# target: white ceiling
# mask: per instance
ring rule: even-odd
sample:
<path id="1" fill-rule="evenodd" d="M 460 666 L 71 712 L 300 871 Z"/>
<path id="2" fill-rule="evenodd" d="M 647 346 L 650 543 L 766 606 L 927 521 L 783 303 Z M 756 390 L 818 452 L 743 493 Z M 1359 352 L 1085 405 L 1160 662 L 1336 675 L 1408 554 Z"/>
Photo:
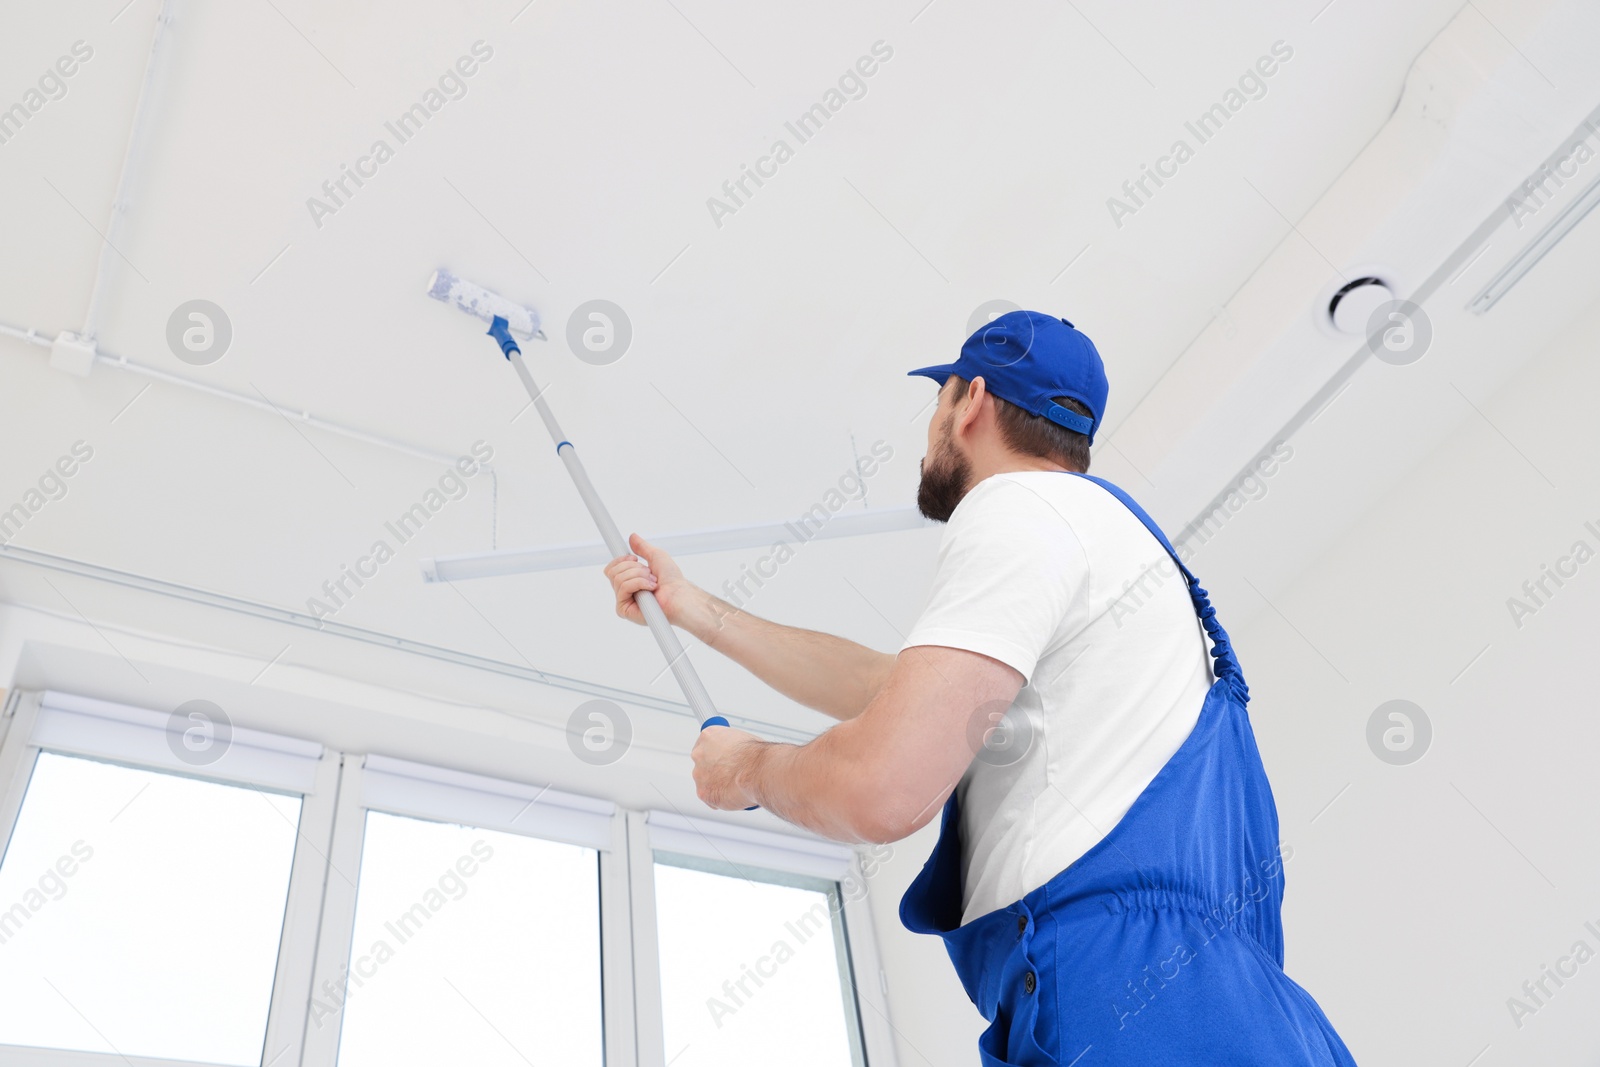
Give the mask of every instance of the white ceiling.
<path id="1" fill-rule="evenodd" d="M 430 271 L 443 265 L 542 311 L 551 342 L 529 346 L 530 363 L 624 528 L 652 532 L 781 520 L 808 510 L 878 440 L 895 456 L 870 483 L 867 507 L 905 507 L 913 492 L 931 388 L 903 370 L 953 355 L 977 306 L 997 298 L 1066 315 L 1098 341 L 1114 387 L 1095 462 L 1177 533 L 1332 380 L 1350 388 L 1306 429 L 1270 496 L 1202 550 L 1203 578 L 1240 612 L 1260 608 L 1244 579 L 1268 598 L 1446 434 L 1593 299 L 1600 224 L 1587 223 L 1489 316 L 1468 315 L 1464 303 L 1533 231 L 1490 222 L 1508 195 L 1598 104 L 1593 5 L 1495 2 L 1163 5 L 1159 13 L 1109 3 L 817 5 L 785 12 L 706 3 L 275 4 L 178 4 L 97 332 L 101 351 L 165 373 L 450 456 L 491 442 L 497 479 L 475 478 L 337 617 L 338 622 L 675 699 L 647 637 L 616 622 L 593 572 L 553 572 L 445 586 L 421 583 L 416 562 L 425 555 L 590 540 L 593 531 L 514 378 L 475 322 L 423 296 Z M 49 367 L 46 350 L 0 335 L 0 507 L 8 506 L 77 439 L 96 455 L 12 544 L 296 611 L 437 481 L 439 465 L 101 364 L 85 379 Z M 95 55 L 0 153 L 0 322 L 51 336 L 83 327 L 158 8 L 156 0 L 30 9 L 0 41 L 0 107 L 80 38 Z M 565 718 L 575 694 L 417 666 L 330 638 L 196 610 L 14 561 L 0 561 L 0 598 L 109 627 L 171 633 L 192 641 L 303 665 Z M 927 530 L 808 545 L 750 607 L 891 648 L 920 605 L 938 534 Z M 1312 309 L 1365 265 L 1379 265 L 1423 299 L 1437 333 L 1431 357 L 1407 369 L 1352 361 L 1360 341 L 1318 331 Z M 306 204 L 462 55 L 481 39 L 494 56 L 337 214 L 314 223 Z M 734 215 L 715 224 L 705 203 L 880 40 L 894 52 L 852 100 Z M 1120 228 L 1106 202 L 1161 154 L 1279 40 L 1294 50 L 1254 100 Z M 633 322 L 633 347 L 613 366 L 583 364 L 563 342 L 572 309 L 594 297 L 615 301 Z M 217 302 L 233 321 L 233 347 L 210 367 L 179 362 L 164 342 L 170 312 L 195 297 Z M 814 722 L 702 653 L 713 694 L 759 720 Z M 716 587 L 759 551 L 689 559 L 692 575 Z"/>

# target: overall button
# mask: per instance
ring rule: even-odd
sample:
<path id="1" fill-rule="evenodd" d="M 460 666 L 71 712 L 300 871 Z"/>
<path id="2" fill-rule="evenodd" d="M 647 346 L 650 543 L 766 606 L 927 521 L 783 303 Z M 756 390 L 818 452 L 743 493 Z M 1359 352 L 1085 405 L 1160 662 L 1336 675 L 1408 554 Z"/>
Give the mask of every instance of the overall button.
<path id="1" fill-rule="evenodd" d="M 1037 985 L 1036 976 L 1033 971 L 1028 971 L 1024 977 L 1024 989 L 1026 994 L 1034 994 Z"/>

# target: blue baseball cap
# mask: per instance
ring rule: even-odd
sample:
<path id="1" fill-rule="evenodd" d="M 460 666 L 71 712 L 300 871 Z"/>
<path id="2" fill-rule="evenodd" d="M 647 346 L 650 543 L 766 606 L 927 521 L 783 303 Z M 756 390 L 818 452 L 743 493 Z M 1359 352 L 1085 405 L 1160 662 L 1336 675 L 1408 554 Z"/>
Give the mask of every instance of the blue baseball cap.
<path id="1" fill-rule="evenodd" d="M 1109 387 L 1101 357 L 1090 339 L 1067 320 L 1032 311 L 1016 310 L 1000 316 L 974 332 L 963 345 L 957 362 L 912 370 L 908 375 L 929 377 L 942 385 L 952 373 L 968 381 L 982 376 L 990 393 L 1023 409 L 1093 439 L 1104 412 Z M 1092 414 L 1087 418 L 1055 402 L 1058 396 L 1080 401 Z"/>

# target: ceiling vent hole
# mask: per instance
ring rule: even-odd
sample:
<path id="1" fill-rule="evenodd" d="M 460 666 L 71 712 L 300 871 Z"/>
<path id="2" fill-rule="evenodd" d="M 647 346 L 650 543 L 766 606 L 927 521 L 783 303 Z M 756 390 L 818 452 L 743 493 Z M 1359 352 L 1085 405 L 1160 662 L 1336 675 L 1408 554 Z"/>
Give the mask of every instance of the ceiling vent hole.
<path id="1" fill-rule="evenodd" d="M 1393 291 L 1383 280 L 1375 276 L 1365 276 L 1349 282 L 1334 293 L 1328 305 L 1327 314 L 1334 328 L 1344 334 L 1359 335 L 1365 334 L 1372 314 L 1379 308 L 1395 299 Z"/>

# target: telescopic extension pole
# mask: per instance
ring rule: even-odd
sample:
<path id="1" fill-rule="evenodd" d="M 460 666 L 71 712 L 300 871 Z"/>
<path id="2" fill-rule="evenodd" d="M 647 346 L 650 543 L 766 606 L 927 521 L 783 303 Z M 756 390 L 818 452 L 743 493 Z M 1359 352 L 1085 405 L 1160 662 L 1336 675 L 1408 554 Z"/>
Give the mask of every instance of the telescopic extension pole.
<path id="1" fill-rule="evenodd" d="M 628 554 L 631 550 L 598 495 L 573 445 L 566 437 L 526 365 L 518 345 L 512 336 L 506 319 L 495 315 L 488 334 L 494 338 L 520 378 L 576 488 L 613 558 Z M 648 626 L 694 713 L 701 722 L 701 727 L 730 725 L 718 712 L 687 656 L 686 652 L 653 593 L 642 589 L 633 596 Z"/>

